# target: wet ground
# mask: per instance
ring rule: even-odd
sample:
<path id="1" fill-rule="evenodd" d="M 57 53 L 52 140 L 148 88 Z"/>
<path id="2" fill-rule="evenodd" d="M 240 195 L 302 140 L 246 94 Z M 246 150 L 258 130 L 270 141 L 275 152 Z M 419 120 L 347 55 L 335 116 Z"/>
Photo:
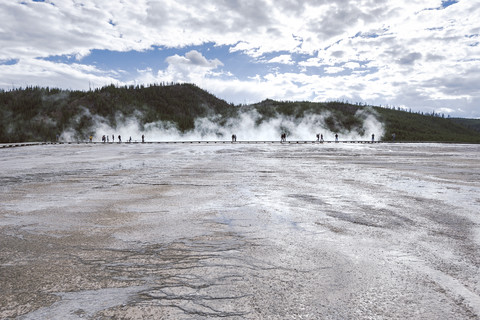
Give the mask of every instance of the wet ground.
<path id="1" fill-rule="evenodd" d="M 205 318 L 258 319 L 480 319 L 480 146 L 440 144 L 385 144 L 356 145 L 343 144 L 275 145 L 226 144 L 222 145 L 141 145 L 51 145 L 0 149 L 0 319 L 201 319 Z"/>

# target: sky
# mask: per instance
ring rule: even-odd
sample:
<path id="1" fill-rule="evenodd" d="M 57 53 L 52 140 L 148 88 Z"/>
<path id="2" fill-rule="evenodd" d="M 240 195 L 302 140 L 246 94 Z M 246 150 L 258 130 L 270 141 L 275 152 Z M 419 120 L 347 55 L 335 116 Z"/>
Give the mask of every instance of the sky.
<path id="1" fill-rule="evenodd" d="M 325 101 L 338 100 L 380 106 L 387 106 L 428 113 L 434 112 L 456 117 L 480 118 L 480 0 L 412 0 L 408 1 L 388 0 L 208 0 L 123 0 L 111 1 L 89 0 L 0 0 L 0 89 L 9 90 L 22 87 L 37 86 L 75 90 L 87 90 L 108 85 L 144 85 L 166 83 L 193 83 L 229 103 L 242 104 L 256 103 L 268 98 L 283 101 Z"/>

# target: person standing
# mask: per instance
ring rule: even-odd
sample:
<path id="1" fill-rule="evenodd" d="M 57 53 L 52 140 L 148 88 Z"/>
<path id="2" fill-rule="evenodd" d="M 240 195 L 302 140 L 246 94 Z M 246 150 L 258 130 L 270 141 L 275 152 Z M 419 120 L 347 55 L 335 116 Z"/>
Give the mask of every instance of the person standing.
<path id="1" fill-rule="evenodd" d="M 118 141 L 119 139 L 118 143 L 121 143 L 121 135 L 118 135 Z"/>
<path id="2" fill-rule="evenodd" d="M 145 138 L 143 134 L 142 135 L 142 143 L 146 142 L 145 141 L 144 138 Z"/>
<path id="3" fill-rule="evenodd" d="M 372 142 L 374 142 L 375 138 L 374 140 L 375 135 L 373 133 L 371 137 L 372 137 Z"/>
<path id="4" fill-rule="evenodd" d="M 338 142 L 338 134 L 335 134 L 335 141 Z"/>

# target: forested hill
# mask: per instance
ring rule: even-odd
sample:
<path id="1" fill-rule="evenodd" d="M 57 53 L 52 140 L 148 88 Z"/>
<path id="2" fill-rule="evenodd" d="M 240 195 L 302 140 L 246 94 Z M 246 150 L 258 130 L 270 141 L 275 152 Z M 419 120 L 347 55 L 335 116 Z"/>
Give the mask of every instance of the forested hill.
<path id="1" fill-rule="evenodd" d="M 452 118 L 452 122 L 453 121 L 462 125 L 470 129 L 479 133 L 480 133 L 480 119 L 474 119 L 456 118 Z"/>
<path id="2" fill-rule="evenodd" d="M 168 121 L 176 124 L 177 128 L 182 132 L 193 128 L 195 119 L 199 117 L 205 117 L 213 115 L 228 116 L 235 111 L 235 107 L 192 84 L 179 84 L 175 85 L 164 85 L 117 87 L 112 85 L 91 91 L 72 91 L 35 87 L 4 92 L 0 92 L 0 113 L 1 121 L 0 142 L 29 141 L 53 141 L 57 135 L 68 129 L 73 129 L 78 139 L 83 139 L 92 134 L 98 118 L 102 117 L 113 128 L 117 127 L 117 122 L 129 117 L 136 117 L 141 125 L 158 121 Z"/>
<path id="3" fill-rule="evenodd" d="M 338 102 L 315 103 L 311 102 L 282 102 L 267 100 L 251 105 L 234 105 L 222 100 L 192 84 L 161 85 L 117 87 L 113 85 L 90 91 L 76 91 L 33 87 L 8 91 L 0 91 L 0 143 L 34 141 L 54 141 L 56 137 L 66 131 L 72 132 L 76 140 L 84 140 L 90 135 L 94 135 L 100 121 L 112 128 L 122 125 L 124 120 L 130 118 L 136 119 L 140 128 L 153 123 L 167 123 L 175 127 L 181 134 L 193 130 L 198 119 L 206 118 L 219 127 L 231 125 L 241 118 L 242 114 L 253 112 L 256 116 L 255 123 L 259 125 L 273 118 L 288 119 L 295 124 L 312 115 L 321 115 L 323 129 L 333 132 L 356 132 L 360 135 L 366 135 L 364 122 L 372 117 L 384 125 L 384 133 L 383 140 L 390 140 L 394 132 L 398 141 L 424 141 L 469 142 L 480 143 L 480 134 L 478 130 L 478 122 L 472 119 L 447 119 L 434 114 L 426 115 L 385 108 Z"/>

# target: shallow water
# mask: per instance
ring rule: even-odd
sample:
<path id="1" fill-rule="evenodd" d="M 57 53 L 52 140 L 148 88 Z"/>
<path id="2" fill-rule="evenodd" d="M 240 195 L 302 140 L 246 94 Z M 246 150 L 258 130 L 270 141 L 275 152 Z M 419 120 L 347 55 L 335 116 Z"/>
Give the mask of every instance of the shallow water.
<path id="1" fill-rule="evenodd" d="M 178 145 L 168 144 L 50 145 L 0 150 L 0 318 L 38 319 L 137 318 L 196 319 L 218 317 L 237 319 L 383 319 L 387 318 L 448 319 L 480 318 L 480 146 L 444 144 L 384 144 L 292 144 L 280 145 L 214 144 Z"/>

